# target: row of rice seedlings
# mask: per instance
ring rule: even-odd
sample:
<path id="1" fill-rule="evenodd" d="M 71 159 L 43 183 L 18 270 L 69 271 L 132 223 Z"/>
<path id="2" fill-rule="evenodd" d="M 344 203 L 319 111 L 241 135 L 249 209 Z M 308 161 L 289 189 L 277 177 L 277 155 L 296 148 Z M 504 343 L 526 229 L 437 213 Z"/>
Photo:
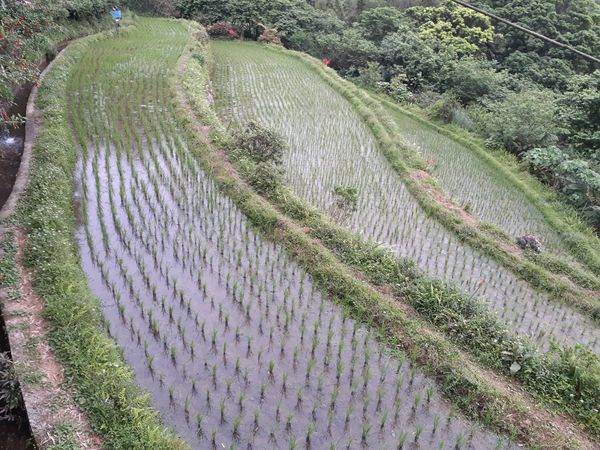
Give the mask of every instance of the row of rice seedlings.
<path id="1" fill-rule="evenodd" d="M 222 196 L 190 155 L 171 117 L 159 117 L 134 105 L 141 99 L 148 105 L 165 105 L 165 73 L 149 76 L 151 89 L 140 94 L 135 76 L 128 91 L 108 76 L 105 93 L 114 107 L 106 118 L 95 109 L 74 119 L 93 121 L 85 129 L 87 158 L 80 165 L 85 219 L 81 232 L 82 261 L 92 288 L 102 301 L 106 327 L 119 343 L 140 384 L 151 393 L 152 401 L 162 415 L 194 448 L 221 446 L 270 448 L 276 446 L 303 446 L 316 448 L 390 447 L 456 448 L 506 446 L 504 441 L 469 424 L 442 401 L 433 384 L 406 357 L 385 351 L 365 329 L 346 317 L 314 288 L 309 277 L 276 246 L 261 240 L 228 198 Z M 114 54 L 110 47 L 98 43 L 98 51 L 89 56 L 90 61 Z M 72 100 L 86 105 L 84 84 Z M 95 76 L 103 82 L 101 66 Z M 151 39 L 143 45 L 161 45 Z"/>
<path id="2" fill-rule="evenodd" d="M 256 119 L 278 130 L 290 144 L 290 150 L 284 157 L 287 181 L 297 195 L 327 213 L 335 202 L 333 193 L 336 186 L 353 186 L 359 190 L 358 208 L 341 223 L 366 238 L 385 245 L 398 254 L 412 260 L 423 270 L 432 276 L 458 285 L 461 289 L 485 299 L 492 310 L 500 310 L 503 318 L 520 333 L 529 334 L 542 349 L 548 349 L 552 341 L 565 345 L 581 344 L 600 352 L 600 332 L 592 321 L 567 306 L 550 302 L 545 294 L 538 293 L 525 282 L 460 241 L 437 222 L 428 217 L 409 193 L 377 149 L 373 137 L 349 104 L 300 61 L 255 45 L 216 41 L 213 45 L 216 56 L 216 81 L 219 91 L 217 107 L 224 119 L 231 118 L 241 125 L 251 119 Z M 572 326 L 563 327 L 564 319 Z"/>
<path id="3" fill-rule="evenodd" d="M 174 346 L 165 344 L 164 347 L 166 349 L 170 349 L 169 353 L 173 362 L 176 358 L 175 354 L 179 354 L 177 353 Z M 212 333 L 211 344 L 211 351 L 215 352 L 218 346 L 220 350 L 220 345 L 217 339 L 216 343 L 214 335 L 216 334 Z M 268 368 L 268 373 L 269 377 L 273 377 L 275 371 L 274 367 L 276 367 L 273 361 L 269 361 Z M 339 359 L 336 364 L 336 380 L 340 381 L 341 377 L 341 363 Z M 281 391 L 286 392 L 287 391 L 286 374 L 282 378 L 282 382 Z M 226 340 L 223 344 L 223 359 L 225 363 L 228 360 L 227 355 Z M 330 322 L 327 343 L 326 345 L 328 346 L 332 335 L 331 332 L 332 328 L 332 322 Z M 264 390 L 266 385 L 264 383 L 260 385 L 261 392 L 261 396 L 264 396 L 265 394 Z M 240 373 L 241 372 L 240 368 L 237 362 L 240 359 L 236 359 L 236 367 L 235 372 Z M 135 330 L 132 331 L 133 335 L 137 335 L 139 340 L 140 333 Z M 419 439 L 419 430 L 423 428 L 418 428 L 415 435 L 417 440 Z M 154 359 L 153 357 L 149 359 L 151 366 Z M 173 396 L 173 392 L 174 391 L 170 390 L 169 395 L 171 397 Z M 427 392 L 422 395 L 430 395 L 431 390 Z M 332 393 L 332 397 L 337 397 L 337 393 Z M 251 344 L 247 344 L 246 349 L 247 352 L 249 345 L 251 349 Z M 273 341 L 272 336 L 270 336 L 270 344 Z M 417 395 L 416 401 L 418 402 L 420 395 Z M 262 353 L 259 349 L 259 360 Z M 307 375 L 304 375 L 308 378 L 310 375 L 310 370 Z M 169 322 L 173 322 L 173 318 L 169 318 Z M 368 378 L 368 372 L 366 372 L 364 376 Z M 123 322 L 127 322 L 127 320 L 122 317 Z M 381 400 L 381 390 L 379 393 L 379 397 Z M 355 356 L 350 359 L 354 361 Z M 312 340 L 314 346 L 315 339 Z M 323 307 L 323 303 L 321 303 L 321 308 Z M 225 319 L 226 322 L 229 319 Z M 311 367 L 310 363 L 308 367 Z M 229 390 L 229 387 L 226 389 Z M 185 340 L 184 345 L 185 347 Z M 236 333 L 237 336 L 237 330 Z"/>
<path id="4" fill-rule="evenodd" d="M 564 254 L 565 249 L 558 234 L 548 224 L 539 210 L 511 183 L 498 177 L 492 168 L 471 151 L 458 142 L 426 126 L 394 109 L 387 108 L 406 141 L 425 159 L 431 161 L 433 173 L 440 182 L 445 191 L 451 197 L 481 220 L 495 224 L 511 236 L 521 236 L 527 234 L 532 234 L 542 237 L 547 249 Z"/>

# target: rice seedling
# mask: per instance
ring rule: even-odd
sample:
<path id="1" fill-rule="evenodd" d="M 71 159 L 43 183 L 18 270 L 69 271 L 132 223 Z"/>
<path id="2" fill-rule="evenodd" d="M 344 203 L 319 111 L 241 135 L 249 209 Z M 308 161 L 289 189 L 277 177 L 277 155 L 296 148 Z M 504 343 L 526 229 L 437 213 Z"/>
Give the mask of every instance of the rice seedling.
<path id="1" fill-rule="evenodd" d="M 487 256 L 461 242 L 422 209 L 378 150 L 374 137 L 352 105 L 324 82 L 311 66 L 298 58 L 255 45 L 232 42 L 216 42 L 212 44 L 216 56 L 215 82 L 218 92 L 216 106 L 224 121 L 243 125 L 250 120 L 257 120 L 276 129 L 290 145 L 283 159 L 286 183 L 297 196 L 329 215 L 335 202 L 334 191 L 335 186 L 355 186 L 360 194 L 355 211 L 341 223 L 359 235 L 415 262 L 418 267 L 433 277 L 455 284 L 465 291 L 482 297 L 490 309 L 519 333 L 532 338 L 543 351 L 549 349 L 551 338 L 564 345 L 582 344 L 599 353 L 600 331 L 589 318 L 563 304 L 557 304 Z M 473 189 L 468 186 L 479 181 L 464 181 L 465 159 L 451 166 L 446 173 L 460 184 L 451 193 L 464 189 L 466 195 L 478 197 L 471 201 L 486 219 L 493 216 L 502 217 L 503 224 L 509 233 L 528 233 L 534 230 L 546 236 L 551 247 L 557 235 L 545 225 L 539 212 L 521 195 L 508 195 L 498 187 L 483 188 L 497 183 L 496 178 L 481 174 L 488 181 Z M 411 123 L 401 128 L 407 134 L 409 129 L 427 136 L 414 139 L 407 135 L 407 139 L 424 151 L 446 152 L 449 139 L 410 119 L 400 119 Z M 575 329 L 584 331 L 583 335 L 561 327 L 563 313 Z M 455 143 L 452 154 L 470 154 L 468 149 L 455 149 Z M 509 214 L 497 214 L 500 209 L 514 207 Z M 477 173 L 481 163 L 471 165 Z M 297 120 L 299 111 L 303 111 L 302 120 Z M 503 201 L 488 201 L 497 197 Z M 540 326 L 544 333 L 536 331 Z"/>
<path id="2" fill-rule="evenodd" d="M 326 448 L 339 442 L 363 442 L 375 449 L 396 446 L 397 436 L 387 433 L 394 426 L 389 417 L 394 410 L 395 420 L 411 433 L 431 431 L 434 414 L 446 418 L 449 408 L 434 388 L 427 398 L 428 408 L 419 407 L 414 415 L 396 399 L 413 398 L 435 382 L 419 372 L 414 364 L 383 348 L 364 326 L 344 316 L 343 311 L 317 289 L 310 276 L 287 254 L 257 231 L 201 167 L 180 129 L 173 108 L 169 82 L 174 64 L 188 37 L 186 27 L 179 22 L 141 19 L 138 28 L 118 38 L 97 41 L 73 75 L 94 82 L 75 85 L 71 102 L 86 112 L 72 119 L 83 131 L 78 178 L 87 194 L 79 241 L 82 263 L 93 292 L 100 299 L 105 320 L 143 390 L 148 391 L 163 420 L 195 448 L 227 447 L 233 439 L 238 447 L 272 448 L 287 442 L 297 447 L 297 436 L 308 446 Z M 435 440 L 468 430 L 469 421 L 462 417 L 453 417 L 447 432 L 432 433 Z M 477 430 L 472 441 L 487 448 L 497 439 L 494 433 Z M 373 425 L 386 433 L 371 433 Z M 410 377 L 415 383 L 396 382 Z M 253 416 L 244 414 L 247 409 L 256 410 Z M 114 307 L 118 298 L 123 308 Z"/>

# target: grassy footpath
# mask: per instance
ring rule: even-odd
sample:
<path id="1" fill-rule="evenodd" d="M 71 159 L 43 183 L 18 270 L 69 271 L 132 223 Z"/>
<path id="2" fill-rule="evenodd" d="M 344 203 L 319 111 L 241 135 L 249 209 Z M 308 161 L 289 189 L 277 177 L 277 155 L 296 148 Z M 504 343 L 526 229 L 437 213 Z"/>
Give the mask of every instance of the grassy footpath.
<path id="1" fill-rule="evenodd" d="M 563 269 L 565 265 L 547 264 L 549 258 L 539 258 L 534 261 L 528 259 L 519 252 L 510 251 L 507 247 L 510 243 L 500 230 L 492 229 L 488 226 L 474 226 L 466 222 L 459 213 L 442 205 L 435 197 L 445 197 L 437 185 L 430 179 L 421 179 L 415 175 L 416 170 L 424 168 L 424 163 L 412 149 L 402 144 L 398 135 L 391 132 L 395 127 L 383 108 L 363 91 L 351 83 L 339 78 L 335 72 L 313 58 L 307 55 L 278 48 L 270 47 L 275 52 L 285 52 L 308 63 L 331 86 L 348 100 L 356 109 L 376 137 L 380 149 L 413 195 L 426 212 L 456 234 L 460 239 L 491 257 L 539 290 L 547 293 L 552 299 L 575 306 L 596 320 L 600 321 L 600 294 L 597 290 L 591 291 L 588 287 L 598 288 L 598 281 L 596 277 L 578 268 L 570 267 L 568 277 L 555 269 Z"/>
<path id="2" fill-rule="evenodd" d="M 198 42 L 192 45 L 182 60 L 179 70 L 178 112 L 181 128 L 187 130 L 202 163 L 224 192 L 229 196 L 260 231 L 285 247 L 335 302 L 343 306 L 348 314 L 372 327 L 378 334 L 380 339 L 392 348 L 403 349 L 432 376 L 436 379 L 444 393 L 465 413 L 494 428 L 518 437 L 531 446 L 553 448 L 586 446 L 586 439 L 549 425 L 548 415 L 543 419 L 530 420 L 535 416 L 521 396 L 498 388 L 478 369 L 466 359 L 456 347 L 436 332 L 431 332 L 425 322 L 415 316 L 404 306 L 384 295 L 360 279 L 317 241 L 253 191 L 251 187 L 241 179 L 224 154 L 209 143 L 197 121 L 210 127 L 210 138 L 219 148 L 229 148 L 231 141 L 208 104 L 209 78 L 207 68 L 210 64 L 206 35 L 200 30 L 196 30 Z M 323 217 L 314 211 L 310 212 L 300 203 L 284 195 L 290 201 L 286 204 L 290 209 L 298 208 L 292 215 L 296 217 L 305 216 L 307 225 L 310 217 L 334 229 Z M 236 166 L 245 176 L 251 175 L 252 165 L 248 160 L 237 160 Z M 588 429 L 598 431 L 595 417 L 588 425 Z M 597 385 L 593 385 L 588 387 L 593 393 Z M 336 235 L 343 240 L 347 235 Z M 560 377 L 569 378 L 563 372 Z"/>
<path id="3" fill-rule="evenodd" d="M 600 240 L 590 227 L 579 217 L 575 210 L 563 203 L 559 198 L 557 194 L 551 191 L 534 178 L 519 165 L 515 157 L 499 150 L 488 149 L 481 140 L 474 137 L 464 130 L 450 125 L 441 125 L 425 118 L 420 111 L 405 105 L 401 105 L 380 94 L 371 94 L 389 110 L 405 115 L 425 126 L 456 141 L 466 147 L 497 172 L 499 176 L 509 181 L 520 190 L 531 203 L 537 207 L 546 220 L 561 237 L 576 257 L 585 264 L 593 273 L 600 274 Z M 554 257 L 549 260 L 547 264 L 557 264 L 557 270 L 570 270 L 564 262 Z M 526 256 L 534 260 L 540 260 L 539 255 L 529 252 Z"/>
<path id="4" fill-rule="evenodd" d="M 35 273 L 34 284 L 36 291 L 46 302 L 45 314 L 51 325 L 51 346 L 64 365 L 67 377 L 76 389 L 78 402 L 87 414 L 93 430 L 101 436 L 107 448 L 122 449 L 161 449 L 170 450 L 187 448 L 180 440 L 162 426 L 157 415 L 150 407 L 147 397 L 140 392 L 135 383 L 130 369 L 126 366 L 115 343 L 105 335 L 101 327 L 101 315 L 97 301 L 88 289 L 86 277 L 80 266 L 77 246 L 74 240 L 75 220 L 72 203 L 73 193 L 73 176 L 77 156 L 71 128 L 67 119 L 66 88 L 70 72 L 91 43 L 103 39 L 115 39 L 111 32 L 80 39 L 67 49 L 41 85 L 37 105 L 42 114 L 44 127 L 34 148 L 31 179 L 12 226 L 24 228 L 27 236 L 24 264 Z"/>

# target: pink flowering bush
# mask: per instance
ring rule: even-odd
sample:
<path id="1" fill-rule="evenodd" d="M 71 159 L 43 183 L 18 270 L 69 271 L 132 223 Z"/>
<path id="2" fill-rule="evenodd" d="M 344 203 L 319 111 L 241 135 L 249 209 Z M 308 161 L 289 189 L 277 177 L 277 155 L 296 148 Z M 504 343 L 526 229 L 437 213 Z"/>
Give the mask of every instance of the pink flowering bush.
<path id="1" fill-rule="evenodd" d="M 225 22 L 217 22 L 207 26 L 206 29 L 210 37 L 214 38 L 218 38 L 235 39 L 239 38 L 239 34 L 235 28 L 231 25 Z"/>

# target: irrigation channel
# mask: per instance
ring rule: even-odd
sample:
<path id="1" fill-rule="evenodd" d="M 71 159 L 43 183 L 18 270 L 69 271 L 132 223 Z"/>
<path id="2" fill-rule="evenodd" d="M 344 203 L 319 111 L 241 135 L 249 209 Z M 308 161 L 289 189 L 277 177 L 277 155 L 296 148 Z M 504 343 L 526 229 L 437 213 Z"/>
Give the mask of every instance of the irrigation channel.
<path id="1" fill-rule="evenodd" d="M 531 336 L 542 350 L 548 349 L 553 341 L 565 345 L 582 344 L 600 354 L 600 331 L 591 320 L 567 306 L 553 302 L 489 258 L 461 242 L 434 219 L 429 218 L 408 191 L 378 149 L 371 133 L 350 104 L 320 78 L 307 64 L 292 56 L 257 44 L 215 40 L 212 44 L 216 65 L 214 78 L 217 92 L 216 106 L 223 120 L 242 126 L 250 120 L 256 120 L 274 128 L 284 136 L 290 147 L 284 158 L 285 179 L 294 193 L 363 237 L 386 245 L 399 255 L 410 259 L 432 277 L 444 279 L 475 295 L 480 295 L 497 314 L 519 333 Z M 334 190 L 337 186 L 358 188 L 359 196 L 357 211 L 344 216 L 337 213 Z M 542 219 L 536 217 L 506 214 L 506 227 L 519 231 Z M 498 190 L 484 192 L 472 194 L 478 198 L 489 194 L 490 203 L 494 203 Z M 464 166 L 453 175 L 460 179 L 472 167 Z M 436 144 L 428 138 L 422 138 L 422 146 Z M 424 127 L 415 122 L 411 126 Z"/>
<path id="2" fill-rule="evenodd" d="M 257 234 L 229 198 L 221 194 L 193 156 L 175 122 L 168 80 L 189 36 L 184 22 L 140 18 L 135 29 L 94 42 L 69 79 L 70 117 L 82 151 L 76 177 L 79 186 L 76 197 L 81 223 L 78 234 L 82 261 L 91 289 L 100 298 L 108 333 L 116 339 L 140 386 L 150 393 L 151 402 L 168 424 L 194 448 L 362 448 L 396 448 L 400 445 L 427 448 L 506 448 L 514 445 L 457 415 L 439 394 L 434 383 L 401 354 L 380 346 L 369 331 L 349 318 L 315 288 L 309 276 L 277 246 Z"/>

